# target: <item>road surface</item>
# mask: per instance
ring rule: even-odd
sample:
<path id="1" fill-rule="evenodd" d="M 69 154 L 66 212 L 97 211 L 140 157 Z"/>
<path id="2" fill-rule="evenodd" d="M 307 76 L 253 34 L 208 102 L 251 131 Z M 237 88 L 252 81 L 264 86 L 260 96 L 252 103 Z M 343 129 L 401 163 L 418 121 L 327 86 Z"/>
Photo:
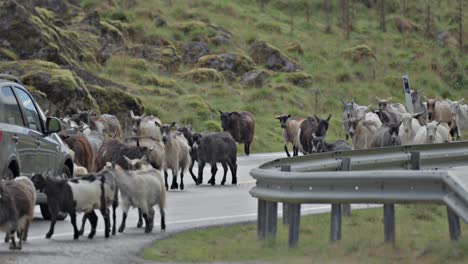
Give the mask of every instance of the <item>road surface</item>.
<path id="1" fill-rule="evenodd" d="M 255 154 L 248 157 L 238 157 L 238 186 L 229 185 L 219 186 L 222 176 L 222 167 L 218 166 L 217 185 L 213 186 L 205 184 L 198 186 L 194 184 L 190 176 L 185 176 L 185 191 L 170 191 L 167 195 L 166 221 L 167 225 L 166 232 L 160 232 L 159 210 L 156 210 L 153 234 L 144 234 L 143 229 L 136 228 L 137 218 L 137 209 L 131 210 L 127 220 L 127 227 L 123 234 L 119 233 L 109 239 L 104 239 L 102 218 L 99 219 L 97 234 L 93 240 L 88 240 L 86 236 L 82 237 L 78 240 L 73 240 L 73 230 L 68 218 L 56 224 L 54 236 L 50 240 L 44 239 L 49 227 L 49 222 L 41 219 L 39 208 L 36 208 L 35 219 L 30 229 L 29 236 L 29 241 L 23 244 L 23 250 L 18 252 L 10 251 L 7 244 L 0 244 L 0 264 L 19 263 L 35 264 L 44 263 L 48 264 L 61 263 L 100 263 L 126 264 L 131 263 L 144 263 L 145 261 L 140 258 L 142 249 L 150 244 L 155 240 L 183 230 L 214 225 L 256 220 L 257 201 L 249 195 L 248 191 L 253 187 L 255 182 L 249 174 L 250 170 L 265 162 L 285 156 L 284 153 L 272 153 L 268 154 Z M 308 205 L 303 207 L 303 214 L 324 212 L 329 210 L 330 205 Z M 204 182 L 210 178 L 210 169 L 208 165 L 204 170 Z M 231 182 L 230 171 L 227 177 L 227 183 Z M 117 221 L 121 220 L 121 212 L 118 211 Z M 86 234 L 91 228 L 87 225 Z M 78 215 L 79 223 L 82 215 Z"/>

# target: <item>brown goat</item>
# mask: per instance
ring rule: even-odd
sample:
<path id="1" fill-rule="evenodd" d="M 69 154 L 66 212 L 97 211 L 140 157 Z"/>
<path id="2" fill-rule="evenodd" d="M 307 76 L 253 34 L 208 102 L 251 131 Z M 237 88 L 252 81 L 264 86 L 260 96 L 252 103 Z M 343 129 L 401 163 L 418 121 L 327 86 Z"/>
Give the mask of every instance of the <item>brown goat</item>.
<path id="1" fill-rule="evenodd" d="M 139 159 L 143 157 L 147 148 L 145 147 L 131 146 L 123 143 L 119 140 L 112 139 L 104 143 L 100 148 L 95 158 L 95 167 L 96 171 L 100 171 L 105 167 L 107 162 L 112 162 L 117 164 L 125 169 L 129 169 L 128 164 L 124 157 L 125 156 L 131 159 Z"/>
<path id="2" fill-rule="evenodd" d="M 452 114 L 449 103 L 444 100 L 437 99 L 427 99 L 426 97 L 427 104 L 428 120 L 429 122 L 436 121 L 441 121 L 447 123 L 450 128 L 452 127 L 453 123 Z"/>
<path id="3" fill-rule="evenodd" d="M 79 135 L 73 135 L 62 139 L 75 154 L 74 159 L 75 163 L 87 169 L 88 172 L 93 172 L 93 167 L 94 157 L 92 147 L 90 143 L 86 137 Z"/>
<path id="4" fill-rule="evenodd" d="M 249 112 L 223 112 L 218 110 L 220 114 L 221 123 L 223 130 L 229 132 L 237 143 L 244 143 L 244 149 L 247 156 L 250 154 L 250 146 L 254 138 L 255 119 L 253 115 Z"/>

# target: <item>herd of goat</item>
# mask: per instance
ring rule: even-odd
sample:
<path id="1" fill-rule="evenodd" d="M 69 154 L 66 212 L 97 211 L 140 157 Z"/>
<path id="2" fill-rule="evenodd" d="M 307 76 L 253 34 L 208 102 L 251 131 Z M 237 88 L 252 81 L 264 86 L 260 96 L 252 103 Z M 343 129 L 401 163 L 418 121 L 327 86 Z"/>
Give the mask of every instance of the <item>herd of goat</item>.
<path id="1" fill-rule="evenodd" d="M 169 188 L 184 190 L 184 174 L 187 169 L 196 185 L 203 183 L 203 168 L 208 163 L 211 167 L 211 177 L 207 183 L 214 185 L 217 171 L 217 163 L 221 163 L 225 173 L 220 184 L 225 185 L 228 168 L 232 176 L 232 184 L 237 184 L 237 143 L 243 143 L 245 154 L 249 156 L 250 146 L 254 138 L 255 118 L 250 112 L 220 112 L 221 126 L 225 132 L 213 132 L 195 133 L 191 126 L 178 127 L 176 123 L 164 124 L 156 116 L 136 115 L 130 111 L 132 137 L 125 137 L 118 119 L 110 114 L 94 115 L 92 111 L 77 111 L 76 114 L 62 118 L 61 138 L 67 144 L 74 159 L 74 178 L 57 177 L 47 172 L 35 175 L 30 179 L 22 177 L 0 182 L 0 229 L 7 233 L 5 241 L 10 241 L 10 249 L 21 249 L 22 241 L 26 241 L 28 229 L 33 217 L 37 190 L 46 193 L 51 222 L 46 238 L 53 237 L 55 223 L 61 212 L 69 214 L 74 231 L 74 240 L 84 233 L 85 222 L 89 221 L 91 228 L 88 238 L 94 238 L 98 220 L 95 210 L 99 210 L 104 220 L 106 238 L 116 234 L 116 207 L 121 205 L 123 213 L 118 232 L 124 232 L 129 207 L 138 208 L 139 216 L 138 227 L 142 227 L 144 222 L 146 233 L 152 232 L 155 212 L 153 206 L 159 205 L 161 220 L 161 230 L 165 230 L 165 212 L 166 192 Z M 297 156 L 300 152 L 304 154 L 403 145 L 447 142 L 461 138 L 463 129 L 468 128 L 468 106 L 456 101 L 423 98 L 420 91 L 411 90 L 413 113 L 409 113 L 402 104 L 378 98 L 378 109 L 373 110 L 368 106 L 360 106 L 353 102 L 342 101 L 344 109 L 342 119 L 346 139 L 327 143 L 326 136 L 331 115 L 324 119 L 317 116 L 302 118 L 281 115 L 277 117 L 283 130 L 284 147 L 287 157 L 291 156 L 288 149 L 290 143 L 293 147 L 293 156 Z M 84 212 L 80 230 L 77 226 L 76 213 Z M 194 163 L 198 162 L 198 176 L 193 173 Z M 168 171 L 172 171 L 172 184 L 168 184 Z M 19 244 L 15 240 L 16 234 Z"/>

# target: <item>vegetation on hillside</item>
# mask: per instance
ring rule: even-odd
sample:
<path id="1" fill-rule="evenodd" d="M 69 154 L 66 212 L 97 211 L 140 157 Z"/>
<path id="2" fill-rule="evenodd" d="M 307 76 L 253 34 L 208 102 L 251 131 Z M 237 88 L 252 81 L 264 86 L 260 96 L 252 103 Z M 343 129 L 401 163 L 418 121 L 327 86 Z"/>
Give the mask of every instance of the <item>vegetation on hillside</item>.
<path id="1" fill-rule="evenodd" d="M 263 261 L 275 263 L 404 263 L 468 263 L 468 236 L 462 232 L 462 238 L 456 243 L 450 241 L 446 213 L 446 207 L 431 205 L 404 205 L 396 207 L 396 241 L 395 246 L 384 243 L 383 210 L 379 208 L 354 211 L 351 217 L 343 217 L 342 240 L 334 243 L 329 243 L 330 214 L 307 216 L 301 217 L 300 235 L 297 248 L 290 250 L 288 246 L 288 228 L 278 221 L 278 232 L 276 240 L 258 241 L 257 236 L 257 224 L 239 225 L 224 227 L 214 227 L 190 231 L 174 235 L 166 239 L 157 241 L 152 246 L 145 249 L 143 254 L 146 259 L 161 262 L 204 262 L 248 262 Z M 466 224 L 462 224 L 462 229 L 466 229 Z"/>
<path id="2" fill-rule="evenodd" d="M 445 0 L 439 1 L 385 1 L 383 17 L 381 2 L 376 0 L 333 1 L 315 0 L 238 0 L 164 0 L 50 0 L 4 0 L 0 5 L 0 71 L 16 74 L 41 97 L 45 108 L 51 108 L 52 113 L 64 114 L 61 98 L 71 98 L 70 108 L 93 108 L 125 117 L 127 108 L 156 115 L 166 122 L 176 121 L 181 125 L 191 123 L 197 131 L 220 130 L 218 109 L 225 111 L 245 110 L 254 113 L 257 121 L 253 151 L 279 151 L 282 145 L 281 130 L 275 116 L 286 113 L 296 116 L 326 116 L 333 113 L 329 134 L 330 139 L 343 138 L 340 98 L 354 99 L 361 105 L 375 104 L 375 96 L 390 97 L 403 102 L 401 74 L 410 74 L 412 88 L 424 89 L 425 96 L 439 96 L 454 99 L 466 96 L 468 84 L 467 34 L 462 34 L 462 47 L 459 40 L 460 22 L 458 1 Z M 461 19 L 462 32 L 468 28 L 468 19 Z M 60 89 L 61 96 L 55 96 Z"/>

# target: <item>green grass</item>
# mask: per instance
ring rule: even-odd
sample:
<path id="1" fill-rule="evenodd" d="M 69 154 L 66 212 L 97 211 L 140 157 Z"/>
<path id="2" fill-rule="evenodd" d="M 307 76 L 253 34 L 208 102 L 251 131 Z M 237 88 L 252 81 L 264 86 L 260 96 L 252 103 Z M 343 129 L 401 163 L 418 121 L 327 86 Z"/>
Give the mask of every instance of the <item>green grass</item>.
<path id="1" fill-rule="evenodd" d="M 215 33 L 213 29 L 203 26 L 207 23 L 221 26 L 232 33 L 232 45 L 217 46 L 209 42 L 211 53 L 234 52 L 247 54 L 251 43 L 257 40 L 263 40 L 273 45 L 286 55 L 299 63 L 305 73 L 311 75 L 312 83 L 305 88 L 292 84 L 288 73 L 275 74 L 266 86 L 259 88 L 247 88 L 240 85 L 238 81 L 231 83 L 194 83 L 180 78 L 181 74 L 191 71 L 194 66 L 182 64 L 175 73 L 160 72 L 158 63 L 132 58 L 123 54 L 114 54 L 98 73 L 102 76 L 128 85 L 130 92 L 140 97 L 148 113 L 156 114 L 166 123 L 176 121 L 182 125 L 191 123 L 197 131 L 210 130 L 214 121 L 219 123 L 218 109 L 225 111 L 251 111 L 257 119 L 255 138 L 252 147 L 252 152 L 278 151 L 282 149 L 281 130 L 275 116 L 285 113 L 306 117 L 315 115 L 324 116 L 333 113 L 328 140 L 344 138 L 340 120 L 342 108 L 339 98 L 355 99 L 361 105 L 375 104 L 375 96 L 384 97 L 392 96 L 395 101 L 404 102 L 400 75 L 409 74 L 413 88 L 423 89 L 426 97 L 439 96 L 454 99 L 468 97 L 468 55 L 453 47 L 440 47 L 434 38 L 426 38 L 423 32 L 399 33 L 392 19 L 401 15 L 401 1 L 391 1 L 388 5 L 388 32 L 379 31 L 379 19 L 377 10 L 367 8 L 357 0 L 354 5 L 353 31 L 349 40 L 344 39 L 340 26 L 340 12 L 337 6 L 333 7 L 332 34 L 324 33 L 324 13 L 321 7 L 322 0 L 311 0 L 313 10 L 309 23 L 301 10 L 296 11 L 294 35 L 289 34 L 289 13 L 278 0 L 272 0 L 262 9 L 254 1 L 242 0 L 237 1 L 177 0 L 168 1 L 142 0 L 135 1 L 115 0 L 111 6 L 105 1 L 81 0 L 84 6 L 96 5 L 105 20 L 119 20 L 126 24 L 133 34 L 127 41 L 129 45 L 140 44 L 141 39 L 163 38 L 173 43 L 181 56 L 180 47 L 189 40 L 208 39 Z M 455 1 L 431 1 L 434 14 L 434 32 L 449 31 L 454 33 L 456 28 L 452 20 L 455 9 Z M 424 14 L 418 1 L 409 1 L 408 18 L 420 25 L 424 25 Z M 375 55 L 375 59 L 365 56 L 359 59 L 345 52 L 364 45 Z M 305 55 L 289 52 L 285 49 L 292 42 L 301 43 Z M 153 18 L 156 14 L 167 20 L 167 26 L 155 27 Z M 197 101 L 187 103 L 181 100 L 189 95 L 198 95 Z M 468 19 L 464 19 L 464 27 L 468 29 Z"/>
<path id="2" fill-rule="evenodd" d="M 396 206 L 396 247 L 383 243 L 383 212 L 381 208 L 353 211 L 352 216 L 343 218 L 342 241 L 331 244 L 329 240 L 329 228 L 330 218 L 328 214 L 301 217 L 300 237 L 298 247 L 290 250 L 287 245 L 287 230 L 279 221 L 278 226 L 278 234 L 276 240 L 258 241 L 256 233 L 256 224 L 239 225 L 202 229 L 181 233 L 157 242 L 150 247 L 144 250 L 144 259 L 162 262 L 211 262 L 220 261 L 227 262 L 266 261 L 278 263 L 468 263 L 468 235 L 462 232 L 462 237 L 460 241 L 454 243 L 449 240 L 446 210 L 445 206 L 425 205 L 417 205 L 405 206 Z M 462 223 L 462 229 L 466 229 L 466 224 Z"/>

